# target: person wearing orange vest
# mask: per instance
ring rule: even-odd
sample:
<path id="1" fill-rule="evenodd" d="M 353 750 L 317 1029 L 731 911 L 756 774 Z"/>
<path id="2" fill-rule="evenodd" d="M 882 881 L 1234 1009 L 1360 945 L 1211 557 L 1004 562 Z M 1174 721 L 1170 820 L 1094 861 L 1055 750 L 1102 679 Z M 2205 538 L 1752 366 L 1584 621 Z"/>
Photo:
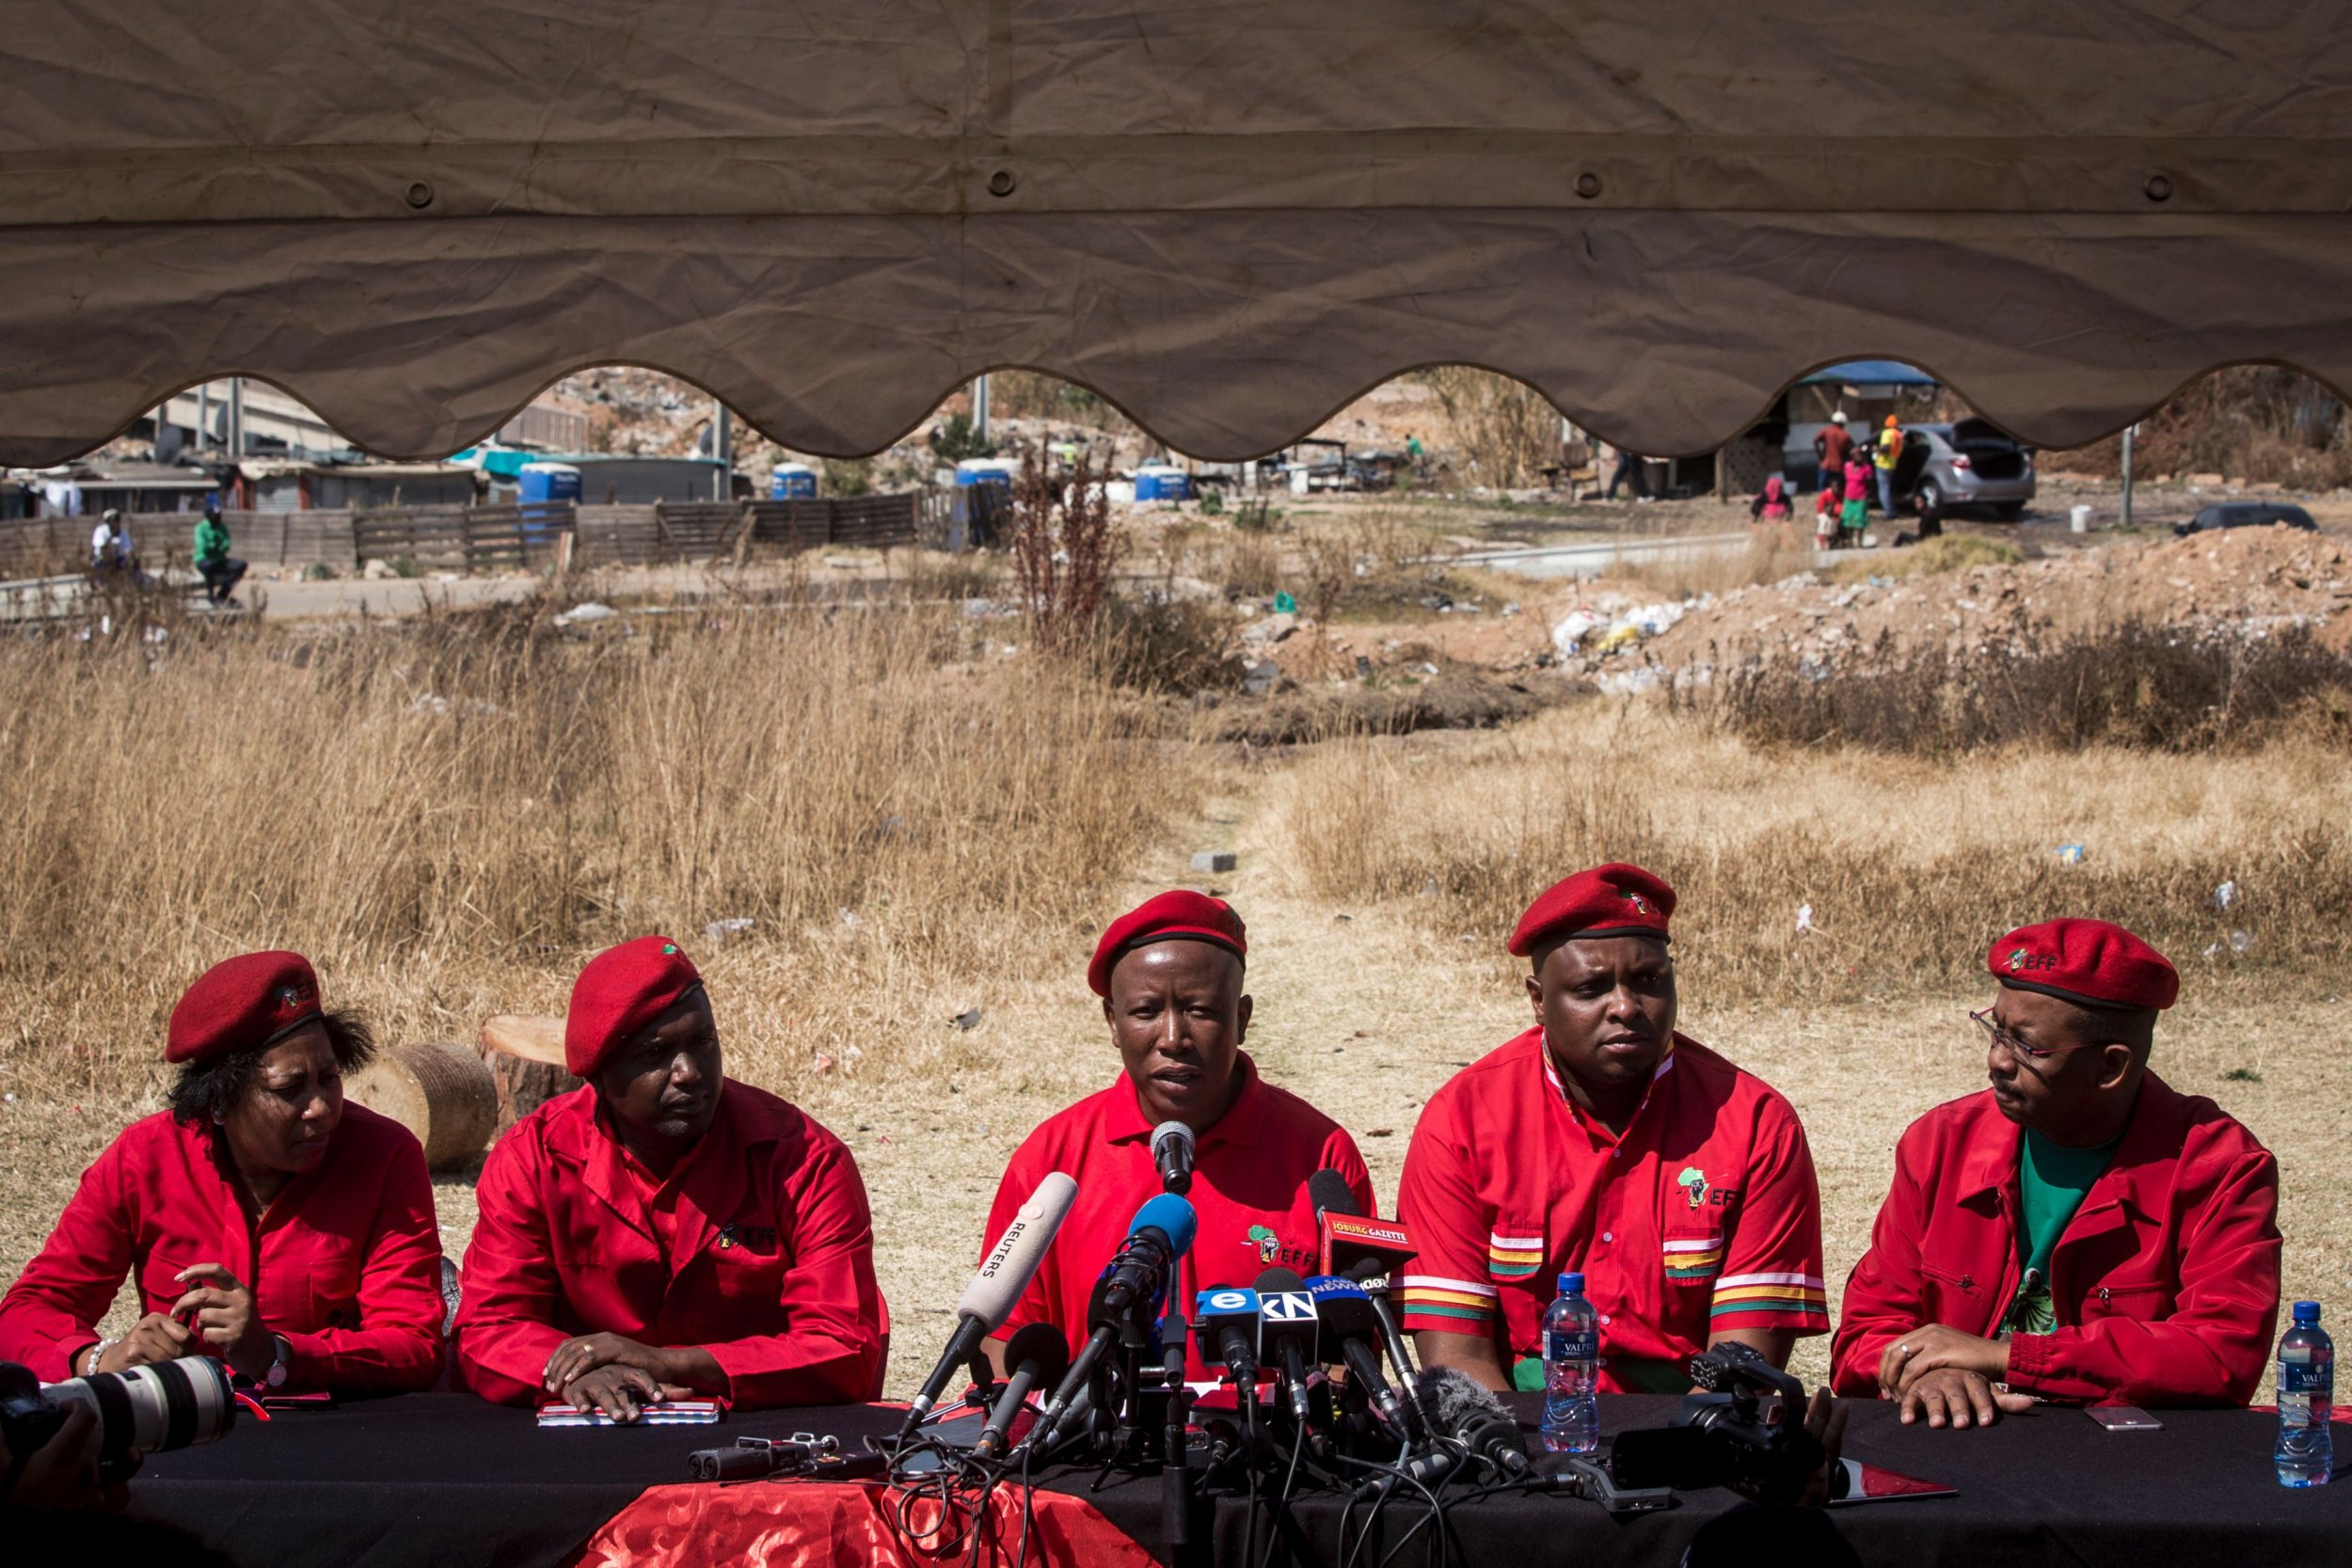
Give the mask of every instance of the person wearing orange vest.
<path id="1" fill-rule="evenodd" d="M 1872 454 L 1879 498 L 1883 515 L 1891 518 L 1895 515 L 1894 473 L 1904 445 L 1904 436 L 1897 417 L 1890 414 L 1886 418 L 1874 444 Z"/>

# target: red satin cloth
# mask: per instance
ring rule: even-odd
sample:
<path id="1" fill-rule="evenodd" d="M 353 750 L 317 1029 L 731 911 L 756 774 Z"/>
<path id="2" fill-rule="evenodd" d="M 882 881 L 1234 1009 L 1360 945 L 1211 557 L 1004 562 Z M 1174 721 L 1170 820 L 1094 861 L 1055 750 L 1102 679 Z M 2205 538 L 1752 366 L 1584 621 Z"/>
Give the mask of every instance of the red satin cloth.
<path id="1" fill-rule="evenodd" d="M 968 1560 L 972 1516 L 967 1511 L 943 1526 L 939 1504 L 926 1496 L 908 1508 L 912 1535 L 898 1523 L 898 1495 L 881 1483 L 797 1480 L 730 1484 L 671 1484 L 650 1487 L 611 1520 L 570 1559 L 567 1568 L 685 1568 L 721 1561 L 798 1568 L 949 1568 Z M 1150 1554 L 1082 1497 L 1039 1490 L 1033 1495 L 1025 1561 L 1041 1568 L 1156 1568 Z M 1021 1552 L 1022 1509 L 1019 1491 L 1008 1485 L 991 1494 L 987 1541 L 978 1554 L 979 1568 L 1011 1568 Z"/>

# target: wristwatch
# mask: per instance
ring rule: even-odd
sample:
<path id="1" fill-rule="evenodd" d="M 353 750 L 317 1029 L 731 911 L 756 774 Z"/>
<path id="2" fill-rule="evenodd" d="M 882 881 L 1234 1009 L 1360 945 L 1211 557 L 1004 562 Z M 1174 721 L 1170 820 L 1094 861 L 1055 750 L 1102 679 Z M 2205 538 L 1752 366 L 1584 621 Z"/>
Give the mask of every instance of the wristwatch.
<path id="1" fill-rule="evenodd" d="M 274 1360 L 262 1380 L 264 1386 L 273 1388 L 281 1386 L 288 1380 L 290 1347 L 283 1336 L 272 1335 L 275 1351 Z"/>

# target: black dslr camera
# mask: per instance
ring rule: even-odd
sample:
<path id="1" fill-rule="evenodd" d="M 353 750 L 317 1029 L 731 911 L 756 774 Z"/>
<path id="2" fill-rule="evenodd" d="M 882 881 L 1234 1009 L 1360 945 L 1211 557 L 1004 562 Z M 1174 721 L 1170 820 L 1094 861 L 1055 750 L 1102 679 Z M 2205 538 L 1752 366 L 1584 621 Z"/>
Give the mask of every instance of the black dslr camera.
<path id="1" fill-rule="evenodd" d="M 1664 1487 L 1685 1490 L 1717 1486 L 1736 1488 L 1769 1503 L 1793 1504 L 1824 1460 L 1823 1450 L 1804 1425 L 1806 1399 L 1803 1384 L 1744 1345 L 1728 1341 L 1692 1357 L 1689 1373 L 1701 1391 L 1688 1394 L 1669 1428 L 1622 1433 L 1613 1445 L 1608 1470 L 1617 1485 L 1629 1488 Z"/>

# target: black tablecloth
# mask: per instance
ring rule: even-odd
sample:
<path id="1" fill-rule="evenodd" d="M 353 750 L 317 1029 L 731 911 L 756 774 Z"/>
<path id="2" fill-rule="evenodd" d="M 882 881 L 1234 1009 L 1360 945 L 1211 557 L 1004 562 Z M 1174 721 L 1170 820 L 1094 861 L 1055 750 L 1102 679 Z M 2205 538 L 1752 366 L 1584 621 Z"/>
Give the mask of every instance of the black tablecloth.
<path id="1" fill-rule="evenodd" d="M 226 1442 L 151 1457 L 133 1489 L 134 1513 L 185 1527 L 249 1567 L 484 1563 L 536 1568 L 560 1562 L 648 1485 L 685 1481 L 685 1454 L 747 1434 L 835 1433 L 849 1451 L 897 1423 L 897 1412 L 854 1408 L 741 1414 L 714 1428 L 536 1430 L 528 1412 L 489 1406 L 465 1395 L 419 1395 L 244 1422 Z M 1902 1428 L 1884 1403 L 1854 1405 L 1847 1456 L 1961 1489 L 1961 1497 L 1838 1509 L 1836 1521 L 1867 1563 L 1959 1560 L 1979 1568 L 2013 1563 L 2114 1564 L 2119 1568 L 2212 1562 L 2236 1553 L 2264 1565 L 2352 1561 L 2352 1483 L 2297 1492 L 2277 1485 L 2269 1459 L 2274 1417 L 2241 1411 L 2164 1411 L 2162 1432 L 2107 1433 L 2077 1410 L 2049 1407 L 1979 1433 Z M 1737 1501 L 1723 1492 L 1691 1492 L 1673 1512 L 1615 1521 L 1576 1498 L 1502 1495 L 1454 1509 L 1456 1538 L 1474 1562 L 1674 1564 L 1698 1526 Z M 1092 1489 L 1090 1471 L 1044 1478 L 1054 1490 L 1081 1494 L 1142 1544 L 1161 1554 L 1161 1486 L 1153 1477 Z M 1327 1568 L 1339 1568 L 1340 1499 L 1305 1497 L 1293 1509 L 1297 1527 Z M 1249 1511 L 1242 1499 L 1219 1499 L 1207 1535 L 1220 1568 L 1243 1568 Z M 1602 1400 L 1605 1430 L 1662 1425 L 1677 1404 L 1673 1398 L 1630 1396 Z M 1385 1524 L 1391 1543 L 1416 1511 L 1392 1502 Z M 1399 1568 L 1422 1568 L 1418 1544 L 1398 1557 Z M 1521 1398 L 1518 1412 L 1532 1425 L 1536 1401 Z"/>

